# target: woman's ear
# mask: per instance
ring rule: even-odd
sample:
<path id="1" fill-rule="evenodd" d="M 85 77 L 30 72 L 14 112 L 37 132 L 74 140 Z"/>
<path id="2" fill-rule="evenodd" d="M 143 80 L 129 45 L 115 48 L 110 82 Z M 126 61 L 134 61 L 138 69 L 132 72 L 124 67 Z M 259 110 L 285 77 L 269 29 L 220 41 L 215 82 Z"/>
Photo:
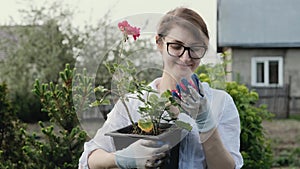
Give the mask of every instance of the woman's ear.
<path id="1" fill-rule="evenodd" d="M 162 44 L 162 40 L 161 36 L 157 35 L 155 37 L 157 47 L 161 53 L 163 47 Z"/>

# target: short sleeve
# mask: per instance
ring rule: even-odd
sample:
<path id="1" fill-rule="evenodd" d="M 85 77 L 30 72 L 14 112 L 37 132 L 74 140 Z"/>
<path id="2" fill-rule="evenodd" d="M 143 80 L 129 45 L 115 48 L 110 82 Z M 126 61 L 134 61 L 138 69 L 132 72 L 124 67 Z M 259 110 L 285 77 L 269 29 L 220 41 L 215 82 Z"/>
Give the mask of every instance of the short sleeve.
<path id="1" fill-rule="evenodd" d="M 240 126 L 240 120 L 238 111 L 231 96 L 227 93 L 224 92 L 226 96 L 224 111 L 219 124 L 218 128 L 221 139 L 225 147 L 233 157 L 235 161 L 236 167 L 236 169 L 240 169 L 243 165 L 243 160 L 242 156 L 240 152 L 240 131 L 241 133 Z"/>

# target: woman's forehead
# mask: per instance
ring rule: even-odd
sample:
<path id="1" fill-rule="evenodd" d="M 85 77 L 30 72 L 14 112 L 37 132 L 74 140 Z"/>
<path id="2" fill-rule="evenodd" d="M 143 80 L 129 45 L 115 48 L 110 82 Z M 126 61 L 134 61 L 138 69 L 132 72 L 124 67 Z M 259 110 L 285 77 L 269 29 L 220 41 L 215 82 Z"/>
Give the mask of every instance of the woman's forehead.
<path id="1" fill-rule="evenodd" d="M 169 32 L 167 36 L 170 40 L 177 41 L 181 42 L 185 44 L 207 44 L 205 43 L 209 41 L 208 40 L 205 36 L 206 35 L 199 36 L 199 33 L 196 34 L 195 31 L 187 28 L 184 28 L 180 26 L 174 26 Z"/>

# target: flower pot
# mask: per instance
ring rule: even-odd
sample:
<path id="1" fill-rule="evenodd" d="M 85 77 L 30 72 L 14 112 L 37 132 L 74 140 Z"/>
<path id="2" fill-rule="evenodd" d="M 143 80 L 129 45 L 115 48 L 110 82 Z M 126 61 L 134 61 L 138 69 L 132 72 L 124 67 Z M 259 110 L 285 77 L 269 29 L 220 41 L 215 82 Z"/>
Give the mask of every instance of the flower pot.
<path id="1" fill-rule="evenodd" d="M 104 134 L 112 137 L 117 151 L 127 147 L 134 142 L 140 139 L 146 139 L 151 140 L 162 141 L 168 143 L 172 148 L 169 153 L 169 157 L 165 161 L 164 166 L 160 167 L 162 169 L 174 169 L 178 168 L 179 156 L 179 150 L 181 137 L 181 133 L 182 129 L 179 128 L 174 125 L 166 123 L 161 123 L 160 126 L 164 131 L 160 134 L 156 136 L 152 135 L 147 135 L 131 134 L 131 133 L 133 129 L 132 125 L 122 128 L 118 130 L 108 133 Z"/>

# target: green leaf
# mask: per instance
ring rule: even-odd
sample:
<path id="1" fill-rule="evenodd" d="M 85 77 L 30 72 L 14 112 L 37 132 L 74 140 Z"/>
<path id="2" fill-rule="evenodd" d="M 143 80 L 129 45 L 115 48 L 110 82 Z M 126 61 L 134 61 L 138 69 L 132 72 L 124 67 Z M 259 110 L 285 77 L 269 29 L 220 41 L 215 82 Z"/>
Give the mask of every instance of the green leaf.
<path id="1" fill-rule="evenodd" d="M 105 99 L 101 100 L 101 105 L 111 105 L 111 103 L 109 99 Z"/>
<path id="2" fill-rule="evenodd" d="M 109 99 L 100 99 L 102 100 L 97 100 L 90 104 L 89 106 L 92 107 L 96 107 L 102 105 L 110 105 L 111 103 Z"/>
<path id="3" fill-rule="evenodd" d="M 142 131 L 146 132 L 150 132 L 153 128 L 154 126 L 151 120 L 150 119 L 146 120 L 145 119 L 142 119 L 138 120 L 138 126 Z"/>
<path id="4" fill-rule="evenodd" d="M 155 102 L 159 100 L 158 96 L 155 94 L 150 94 L 149 99 L 150 102 Z"/>
<path id="5" fill-rule="evenodd" d="M 101 86 L 96 87 L 94 90 L 94 92 L 102 92 L 100 93 L 106 92 L 109 90 L 107 89 L 103 86 L 99 85 Z"/>

